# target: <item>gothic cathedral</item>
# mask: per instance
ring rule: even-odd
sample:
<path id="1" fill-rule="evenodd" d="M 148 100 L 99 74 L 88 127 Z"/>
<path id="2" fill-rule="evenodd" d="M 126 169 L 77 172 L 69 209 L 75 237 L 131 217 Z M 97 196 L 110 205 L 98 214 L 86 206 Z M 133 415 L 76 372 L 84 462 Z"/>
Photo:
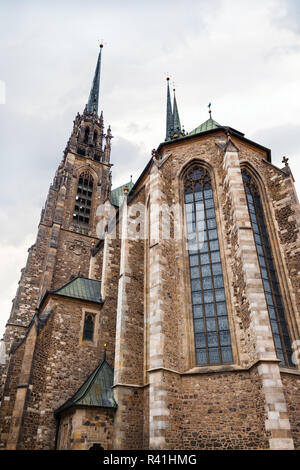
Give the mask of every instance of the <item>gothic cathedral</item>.
<path id="1" fill-rule="evenodd" d="M 83 113 L 76 116 L 72 132 L 50 188 L 39 224 L 36 242 L 29 250 L 27 264 L 23 270 L 2 343 L 5 353 L 1 367 L 0 449 L 89 449 L 95 445 L 105 449 L 164 449 L 300 449 L 300 209 L 288 160 L 283 168 L 272 165 L 270 150 L 246 138 L 242 132 L 218 123 L 211 117 L 188 134 L 182 129 L 175 94 L 173 104 L 167 80 L 166 138 L 153 152 L 150 160 L 136 182 L 126 182 L 118 188 L 111 190 L 111 128 L 104 129 L 103 114 L 98 115 L 98 105 L 102 48 L 101 44 L 89 99 Z"/>

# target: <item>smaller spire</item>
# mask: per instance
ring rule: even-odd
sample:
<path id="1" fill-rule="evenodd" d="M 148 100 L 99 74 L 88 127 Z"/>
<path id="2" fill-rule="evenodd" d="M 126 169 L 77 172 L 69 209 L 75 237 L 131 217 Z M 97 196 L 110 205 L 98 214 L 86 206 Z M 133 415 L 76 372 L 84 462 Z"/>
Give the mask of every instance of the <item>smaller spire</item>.
<path id="1" fill-rule="evenodd" d="M 169 83 L 170 79 L 171 78 L 167 77 L 167 101 L 166 120 L 166 141 L 171 140 L 172 136 L 173 121 L 173 117 L 170 92 Z"/>
<path id="2" fill-rule="evenodd" d="M 173 89 L 174 94 L 173 109 L 173 138 L 177 138 L 181 136 L 181 125 L 179 115 L 176 98 L 175 91 L 175 89 Z"/>
<path id="3" fill-rule="evenodd" d="M 107 345 L 105 342 L 104 347 L 104 356 L 103 361 L 106 361 L 106 353 L 107 349 Z"/>

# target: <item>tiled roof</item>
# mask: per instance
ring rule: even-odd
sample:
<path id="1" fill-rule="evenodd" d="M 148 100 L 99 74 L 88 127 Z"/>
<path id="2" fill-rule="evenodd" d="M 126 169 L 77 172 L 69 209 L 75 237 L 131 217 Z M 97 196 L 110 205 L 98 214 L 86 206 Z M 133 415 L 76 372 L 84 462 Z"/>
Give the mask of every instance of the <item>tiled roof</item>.
<path id="1" fill-rule="evenodd" d="M 101 293 L 101 282 L 96 280 L 84 278 L 79 275 L 75 278 L 63 286 L 51 292 L 57 295 L 67 296 L 68 297 L 100 303 L 102 302 Z"/>
<path id="2" fill-rule="evenodd" d="M 117 408 L 117 405 L 114 399 L 112 385 L 113 387 L 113 370 L 104 358 L 102 362 L 87 379 L 74 395 L 55 411 L 55 414 L 59 414 L 66 409 L 75 406 L 87 406 L 111 408 Z"/>
<path id="3" fill-rule="evenodd" d="M 131 180 L 130 182 L 119 187 L 111 191 L 111 195 L 110 200 L 113 205 L 120 207 L 122 203 L 124 195 L 124 188 L 127 186 L 129 190 L 129 194 L 132 188 L 133 188 L 134 184 Z"/>
<path id="4" fill-rule="evenodd" d="M 215 129 L 222 126 L 212 119 L 210 118 L 188 134 L 189 135 L 194 135 L 214 129 Z"/>

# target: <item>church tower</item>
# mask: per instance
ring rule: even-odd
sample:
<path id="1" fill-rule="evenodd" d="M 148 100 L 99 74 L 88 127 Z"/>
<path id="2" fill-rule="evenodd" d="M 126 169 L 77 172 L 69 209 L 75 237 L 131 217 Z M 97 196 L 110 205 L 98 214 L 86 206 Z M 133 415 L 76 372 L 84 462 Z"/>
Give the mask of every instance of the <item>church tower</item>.
<path id="1" fill-rule="evenodd" d="M 64 151 L 62 160 L 55 174 L 54 180 L 50 187 L 44 209 L 42 211 L 35 244 L 29 248 L 26 266 L 22 270 L 18 288 L 4 336 L 6 356 L 6 364 L 1 366 L 2 372 L 2 387 L 5 381 L 10 352 L 22 341 L 41 301 L 46 292 L 60 287 L 80 272 L 81 276 L 93 279 L 101 274 L 101 262 L 91 258 L 91 250 L 98 240 L 96 232 L 97 222 L 97 207 L 109 198 L 111 190 L 111 168 L 110 159 L 112 134 L 110 127 L 104 132 L 103 113 L 98 114 L 100 76 L 103 47 L 101 43 L 94 76 L 88 102 L 83 112 L 75 117 L 72 133 Z"/>

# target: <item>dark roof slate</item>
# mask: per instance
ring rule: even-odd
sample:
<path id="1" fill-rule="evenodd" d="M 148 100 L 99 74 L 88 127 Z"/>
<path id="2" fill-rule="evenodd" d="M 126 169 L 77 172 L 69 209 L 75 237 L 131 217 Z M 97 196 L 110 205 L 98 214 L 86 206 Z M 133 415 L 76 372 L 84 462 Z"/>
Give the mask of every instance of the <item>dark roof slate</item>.
<path id="1" fill-rule="evenodd" d="M 55 412 L 56 415 L 69 408 L 73 407 L 90 406 L 92 407 L 117 408 L 117 404 L 114 399 L 112 385 L 113 387 L 113 377 L 114 375 L 112 367 L 107 362 L 105 358 L 72 397 L 68 400 L 60 407 Z"/>
<path id="2" fill-rule="evenodd" d="M 98 303 L 102 303 L 101 292 L 101 281 L 90 279 L 84 278 L 80 276 L 80 275 L 73 279 L 63 286 L 55 290 L 50 292 L 50 293 L 78 299 L 90 301 Z"/>

